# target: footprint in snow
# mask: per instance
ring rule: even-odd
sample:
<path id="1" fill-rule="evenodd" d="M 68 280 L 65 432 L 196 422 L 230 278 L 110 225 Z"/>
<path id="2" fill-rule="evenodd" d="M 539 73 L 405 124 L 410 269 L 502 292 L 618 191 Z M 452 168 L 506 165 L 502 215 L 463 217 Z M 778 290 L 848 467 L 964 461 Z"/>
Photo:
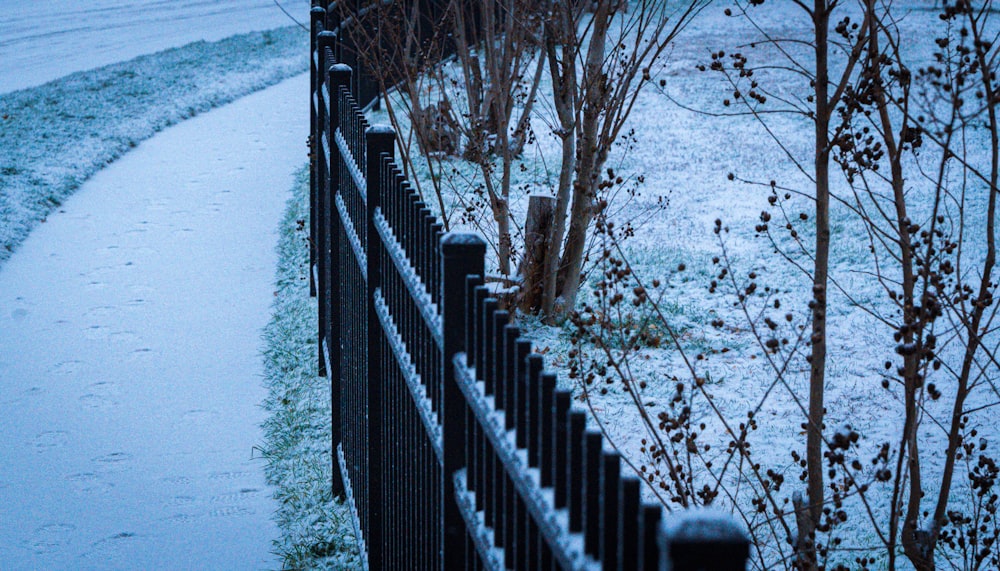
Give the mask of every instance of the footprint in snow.
<path id="1" fill-rule="evenodd" d="M 156 255 L 158 252 L 156 249 L 144 246 L 137 246 L 128 248 L 129 253 L 138 258 L 148 257 L 152 255 Z"/>
<path id="2" fill-rule="evenodd" d="M 85 362 L 78 360 L 66 360 L 58 363 L 48 370 L 51 374 L 65 375 L 73 375 L 80 371 Z"/>
<path id="3" fill-rule="evenodd" d="M 103 306 L 92 307 L 83 313 L 83 317 L 88 318 L 104 318 L 117 316 L 120 312 L 120 308 L 116 306 L 105 305 Z"/>
<path id="4" fill-rule="evenodd" d="M 110 330 L 109 327 L 102 325 L 91 325 L 83 329 L 84 338 L 85 337 L 91 340 L 99 340 L 107 338 Z"/>
<path id="5" fill-rule="evenodd" d="M 211 472 L 208 479 L 217 480 L 235 480 L 249 477 L 254 475 L 254 473 L 245 471 L 235 471 L 231 472 L 225 471 L 227 472 Z"/>
<path id="6" fill-rule="evenodd" d="M 78 398 L 82 405 L 88 408 L 103 409 L 110 408 L 118 403 L 113 399 L 119 392 L 116 384 L 111 382 L 97 382 L 87 386 L 87 393 Z"/>
<path id="7" fill-rule="evenodd" d="M 116 452 L 92 458 L 92 461 L 107 470 L 123 470 L 128 468 L 129 464 L 133 457 L 132 455 L 124 452 Z"/>
<path id="8" fill-rule="evenodd" d="M 166 501 L 164 505 L 168 507 L 172 507 L 183 506 L 192 504 L 196 502 L 196 498 L 193 496 L 181 495 L 179 496 L 175 496 Z"/>
<path id="9" fill-rule="evenodd" d="M 208 515 L 214 517 L 237 517 L 253 515 L 257 512 L 252 509 L 240 506 L 222 506 L 222 507 L 208 511 Z"/>
<path id="10" fill-rule="evenodd" d="M 175 523 L 183 524 L 190 523 L 202 517 L 202 514 L 179 513 L 167 517 L 162 519 L 162 521 L 167 521 Z"/>
<path id="11" fill-rule="evenodd" d="M 4 400 L 0 400 L 0 404 L 7 405 L 20 405 L 26 400 L 39 396 L 45 392 L 43 388 L 35 386 L 36 387 L 31 387 L 23 391 L 18 395 L 13 398 Z M 0 373 L 3 373 L 4 367 L 0 366 Z M 0 374 L 0 378 L 4 378 L 2 374 Z"/>
<path id="12" fill-rule="evenodd" d="M 141 339 L 139 335 L 133 331 L 127 330 L 117 331 L 112 332 L 108 335 L 108 339 L 113 343 L 117 345 L 134 344 Z"/>
<path id="13" fill-rule="evenodd" d="M 161 199 L 153 199 L 148 201 L 147 206 L 148 211 L 163 211 L 169 206 L 170 202 L 169 200 Z"/>
<path id="14" fill-rule="evenodd" d="M 243 488 L 238 491 L 211 497 L 209 501 L 212 503 L 235 503 L 247 501 L 259 495 L 260 494 L 260 490 L 253 488 Z"/>
<path id="15" fill-rule="evenodd" d="M 132 361 L 140 361 L 145 360 L 151 357 L 153 353 L 151 348 L 142 347 L 138 349 L 133 350 L 129 355 L 129 359 Z"/>
<path id="16" fill-rule="evenodd" d="M 37 435 L 32 439 L 31 444 L 38 452 L 44 452 L 51 449 L 60 448 L 66 446 L 69 440 L 69 433 L 66 431 L 46 431 Z"/>
<path id="17" fill-rule="evenodd" d="M 195 426 L 203 426 L 208 424 L 220 415 L 215 411 L 203 409 L 193 409 L 183 413 L 180 419 L 176 422 L 176 426 L 180 428 Z"/>
<path id="18" fill-rule="evenodd" d="M 35 553 L 40 554 L 54 553 L 70 543 L 71 535 L 77 528 L 71 524 L 59 523 L 55 523 L 42 526 L 34 530 L 29 539 L 25 542 L 27 547 Z"/>

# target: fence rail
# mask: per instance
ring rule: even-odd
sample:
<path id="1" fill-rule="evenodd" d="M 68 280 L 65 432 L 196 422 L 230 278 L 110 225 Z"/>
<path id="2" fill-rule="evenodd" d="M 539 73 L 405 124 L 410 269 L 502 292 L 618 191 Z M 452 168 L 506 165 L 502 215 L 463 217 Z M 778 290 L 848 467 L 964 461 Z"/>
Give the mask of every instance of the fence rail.
<path id="1" fill-rule="evenodd" d="M 446 233 L 394 161 L 395 134 L 390 128 L 369 125 L 354 95 L 363 84 L 337 56 L 343 52 L 332 7 L 316 1 L 312 10 L 311 154 L 311 288 L 319 300 L 319 374 L 329 376 L 333 407 L 334 493 L 350 499 L 356 534 L 369 569 L 720 569 L 744 569 L 750 548 L 744 532 L 730 519 L 697 512 L 672 515 L 667 526 L 662 506 L 642 502 L 640 479 L 623 471 L 620 457 L 588 423 L 585 411 L 572 405 L 571 393 L 557 388 L 556 376 L 544 369 L 544 361 L 483 284 L 485 243 L 474 234 Z"/>

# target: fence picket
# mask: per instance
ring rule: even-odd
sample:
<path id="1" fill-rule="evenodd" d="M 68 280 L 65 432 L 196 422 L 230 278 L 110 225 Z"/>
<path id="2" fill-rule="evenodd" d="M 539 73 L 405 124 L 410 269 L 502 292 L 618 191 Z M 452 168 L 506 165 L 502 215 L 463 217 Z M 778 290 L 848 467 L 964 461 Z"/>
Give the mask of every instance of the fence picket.
<path id="1" fill-rule="evenodd" d="M 320 305 L 320 310 L 327 313 L 317 344 L 321 353 L 320 360 L 330 381 L 331 393 L 331 425 L 332 450 L 336 451 L 337 445 L 343 440 L 341 412 L 343 407 L 342 387 L 340 381 L 342 370 L 343 346 L 341 335 L 343 312 L 340 304 L 332 300 L 342 298 L 340 286 L 342 280 L 339 256 L 342 247 L 341 236 L 344 232 L 335 204 L 339 191 L 339 177 L 328 175 L 318 190 L 326 196 L 326 207 L 322 218 L 325 228 L 323 232 L 327 239 L 327 248 L 324 255 L 328 257 L 327 270 L 327 280 L 322 292 L 329 297 Z M 342 162 L 339 146 L 332 143 L 335 134 L 339 128 L 340 112 L 340 91 L 350 85 L 351 68 L 336 63 L 328 67 L 326 78 L 329 88 L 327 123 L 321 131 L 329 142 L 329 165 L 338 165 Z M 333 491 L 335 497 L 343 494 L 345 490 L 341 470 L 333 469 Z M 326 172 L 331 172 L 333 168 L 326 168 Z"/>
<path id="2" fill-rule="evenodd" d="M 639 534 L 641 513 L 640 508 L 641 501 L 640 480 L 634 476 L 622 476 L 621 481 L 621 507 L 620 512 L 622 517 L 621 538 L 621 569 L 638 569 L 640 548 L 641 543 Z"/>
<path id="3" fill-rule="evenodd" d="M 310 212 L 316 212 L 316 198 L 320 190 L 321 178 L 316 174 L 320 167 L 319 152 L 319 135 L 323 129 L 323 124 L 320 119 L 318 103 L 315 96 L 320 92 L 323 79 L 323 72 L 319 59 L 322 53 L 317 47 L 317 35 L 323 31 L 327 11 L 321 6 L 313 6 L 310 11 L 311 28 L 310 39 L 311 50 L 310 55 L 310 82 L 311 86 L 310 103 L 310 119 L 311 127 L 309 143 L 310 147 Z M 316 285 L 311 269 L 317 263 L 316 249 L 310 240 L 309 256 L 310 262 L 309 280 L 310 296 L 317 296 Z M 310 236 L 314 236 L 317 231 L 317 218 L 311 218 L 310 225 Z"/>
<path id="4" fill-rule="evenodd" d="M 445 569 L 457 569 L 465 566 L 467 558 L 466 533 L 463 520 L 457 502 L 453 476 L 458 470 L 465 467 L 467 455 L 465 436 L 466 405 L 454 371 L 454 363 L 445 361 L 443 430 L 445 438 L 444 472 L 445 476 L 444 495 L 444 554 L 443 561 Z M 441 248 L 442 262 L 442 285 L 450 291 L 464 290 L 468 275 L 484 275 L 484 263 L 485 243 L 477 236 L 450 234 L 442 242 Z M 453 355 L 466 350 L 463 327 L 466 322 L 465 300 L 458 296 L 445 296 L 443 306 L 444 355 Z"/>
<path id="5" fill-rule="evenodd" d="M 620 458 L 617 452 L 603 454 L 600 518 L 600 522 L 603 529 L 600 548 L 600 560 L 605 571 L 611 571 L 621 568 L 619 558 L 619 546 L 622 539 L 620 530 L 621 520 L 623 515 L 620 511 L 621 504 L 620 497 Z"/>

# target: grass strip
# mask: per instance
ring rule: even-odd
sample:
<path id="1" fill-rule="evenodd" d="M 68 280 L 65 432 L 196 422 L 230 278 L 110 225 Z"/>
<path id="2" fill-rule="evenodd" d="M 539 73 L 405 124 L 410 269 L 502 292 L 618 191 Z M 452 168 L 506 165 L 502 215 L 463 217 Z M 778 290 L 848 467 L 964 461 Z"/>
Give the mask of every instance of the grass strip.
<path id="1" fill-rule="evenodd" d="M 332 498 L 331 406 L 328 380 L 317 376 L 316 349 L 317 312 L 316 300 L 308 295 L 308 168 L 300 170 L 280 230 L 276 292 L 272 319 L 265 329 L 265 374 L 268 393 L 264 406 L 270 416 L 263 426 L 266 440 L 263 450 L 267 463 L 265 473 L 269 483 L 275 487 L 279 507 L 276 518 L 282 536 L 274 542 L 275 551 L 283 560 L 284 569 L 361 569 L 347 505 Z"/>

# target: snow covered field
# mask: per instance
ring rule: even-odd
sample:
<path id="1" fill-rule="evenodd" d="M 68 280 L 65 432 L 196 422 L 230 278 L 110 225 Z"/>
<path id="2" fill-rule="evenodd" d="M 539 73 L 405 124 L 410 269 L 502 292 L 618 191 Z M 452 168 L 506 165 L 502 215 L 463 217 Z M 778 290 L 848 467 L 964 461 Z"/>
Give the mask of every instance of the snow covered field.
<path id="1" fill-rule="evenodd" d="M 288 26 L 294 23 L 270 0 L 75 0 L 71 2 L 41 2 L 34 0 L 5 0 L 0 7 L 0 93 L 36 86 L 72 73 L 126 60 L 200 40 L 215 41 L 236 34 Z M 295 19 L 308 25 L 309 3 L 304 0 L 281 0 L 281 4 Z"/>
<path id="2" fill-rule="evenodd" d="M 713 227 L 717 218 L 730 230 L 722 233 L 732 272 L 744 286 L 753 275 L 760 288 L 750 299 L 750 315 L 774 314 L 782 335 L 794 339 L 809 317 L 810 277 L 775 254 L 770 240 L 753 229 L 770 205 L 771 183 L 811 195 L 810 183 L 752 117 L 733 115 L 742 108 L 722 105 L 734 92 L 719 73 L 698 71 L 717 50 L 746 53 L 756 66 L 768 61 L 766 46 L 751 47 L 761 34 L 744 20 L 723 15 L 730 2 L 717 2 L 700 15 L 671 48 L 663 66 L 653 70 L 654 83 L 638 100 L 627 128 L 635 132 L 612 152 L 608 165 L 626 179 L 613 203 L 615 222 L 636 221 L 635 235 L 624 242 L 624 256 L 648 287 L 655 278 L 663 284 L 654 295 L 705 385 L 711 402 L 700 393 L 689 401 L 700 442 L 713 446 L 703 459 L 723 465 L 729 440 L 711 409 L 718 407 L 736 423 L 745 422 L 747 412 L 755 409 L 758 429 L 749 436 L 760 465 L 783 472 L 791 483 L 781 490 L 783 498 L 802 488 L 790 452 L 805 449 L 797 400 L 806 397 L 809 367 L 802 347 L 790 360 L 779 381 L 753 336 L 732 292 L 710 294 L 721 268 L 711 260 L 724 252 Z M 902 416 L 901 389 L 895 380 L 882 389 L 886 361 L 899 362 L 892 330 L 872 314 L 894 316 L 896 309 L 878 282 L 863 225 L 841 203 L 833 205 L 831 275 L 838 285 L 831 288 L 828 318 L 830 336 L 826 398 L 828 431 L 848 421 L 862 436 L 856 455 L 867 466 L 859 474 L 872 481 L 872 461 L 883 442 L 898 451 Z M 640 347 L 624 367 L 633 381 L 646 383 L 640 399 L 653 419 L 667 411 L 679 380 L 690 389 L 693 380 L 680 353 L 667 340 L 660 348 Z M 642 438 L 649 439 L 632 399 L 612 371 L 593 386 L 593 410 L 622 452 L 635 462 L 666 469 L 640 450 Z M 513 187 L 550 195 L 557 179 L 559 150 L 551 127 L 558 124 L 550 105 L 539 104 L 533 124 L 538 144 L 528 150 Z M 913 70 L 932 61 L 935 43 L 927 38 L 943 29 L 929 1 L 898 3 L 903 51 Z M 935 423 L 951 413 L 949 396 L 927 404 L 921 437 L 925 489 L 936 494 L 942 465 L 944 433 Z M 573 327 L 545 327 L 531 318 L 523 319 L 549 367 L 559 371 L 563 382 L 580 392 L 579 382 L 566 378 Z M 764 119 L 788 150 L 811 170 L 813 124 L 804 116 L 773 114 Z M 808 21 L 792 3 L 769 2 L 753 12 L 758 24 L 778 38 L 808 38 Z M 454 225 L 478 181 L 474 168 L 456 159 L 434 168 L 441 176 Z M 886 554 L 866 515 L 855 516 L 837 532 L 851 550 L 841 555 L 848 564 L 861 552 L 884 562 Z M 965 258 L 974 269 L 984 257 L 984 188 L 978 183 L 968 192 Z M 754 78 L 776 98 L 804 103 L 809 82 L 789 73 L 759 68 Z M 996 387 L 985 384 L 969 405 L 985 407 L 969 421 L 986 441 L 994 443 L 1000 433 L 990 411 L 997 405 Z M 766 528 L 766 514 L 756 515 L 748 506 L 754 483 L 744 481 L 724 503 L 745 506 L 749 521 Z M 984 132 L 969 131 L 968 159 L 981 168 L 989 168 Z M 875 520 L 885 525 L 891 488 L 873 483 L 871 496 Z M 613 317 L 621 323 L 647 323 L 662 332 L 665 324 L 645 308 Z M 801 211 L 812 221 L 810 199 L 794 196 L 782 203 L 795 225 Z M 928 186 L 910 162 L 909 196 L 928 196 Z M 608 363 L 591 344 L 580 345 L 583 365 Z M 590 270 L 579 303 L 594 303 L 593 289 L 601 272 Z M 956 505 L 973 494 L 963 473 L 953 489 Z M 834 173 L 834 193 L 850 202 L 852 194 L 839 172 Z M 522 224 L 528 200 L 522 194 L 513 201 L 513 219 Z M 483 210 L 482 227 L 464 226 L 495 236 L 490 214 Z M 417 167 L 424 189 L 432 186 L 429 170 Z M 808 249 L 812 239 L 807 223 L 797 227 Z M 794 241 L 781 231 L 777 243 L 794 251 Z M 714 482 L 701 463 L 693 462 L 706 483 Z M 801 253 L 792 259 L 808 268 L 810 256 Z M 985 366 L 985 375 L 996 380 L 996 366 Z M 942 352 L 943 358 L 955 358 L 954 346 Z M 540 93 L 552 91 L 546 74 Z M 629 300 L 634 282 L 621 290 Z M 953 381 L 942 375 L 937 381 L 950 387 Z M 933 152 L 924 148 L 922 157 L 932 161 Z M 769 306 L 779 296 L 781 312 Z M 375 121 L 387 122 L 384 112 Z"/>

